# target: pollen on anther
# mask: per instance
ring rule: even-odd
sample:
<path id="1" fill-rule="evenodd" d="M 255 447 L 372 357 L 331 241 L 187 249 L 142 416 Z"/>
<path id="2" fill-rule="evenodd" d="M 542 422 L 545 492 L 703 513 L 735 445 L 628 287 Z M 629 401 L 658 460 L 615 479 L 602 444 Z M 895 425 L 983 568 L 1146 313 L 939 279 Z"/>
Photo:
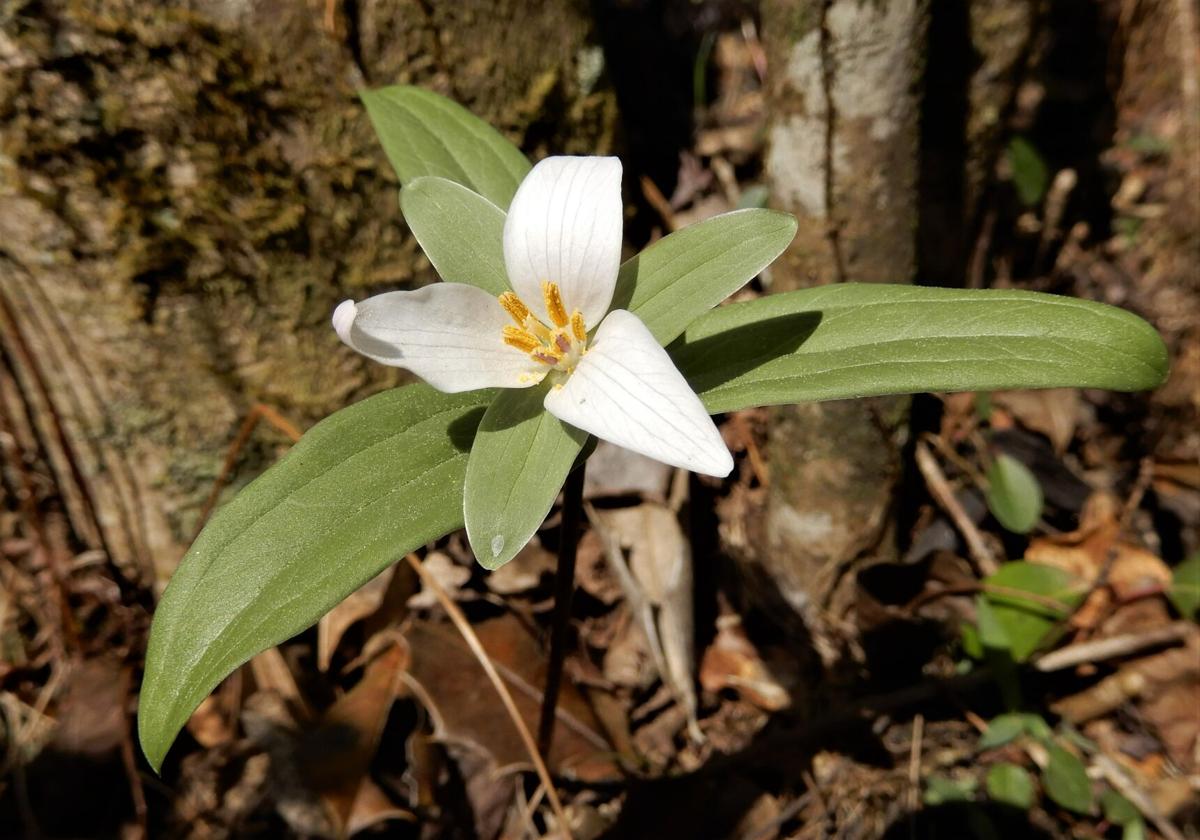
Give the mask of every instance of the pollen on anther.
<path id="1" fill-rule="evenodd" d="M 524 352 L 531 352 L 541 347 L 541 343 L 535 336 L 524 330 L 518 327 L 510 326 L 503 327 L 503 339 L 506 344 Z"/>
<path id="2" fill-rule="evenodd" d="M 501 305 L 510 315 L 519 326 L 522 326 L 530 315 L 529 310 L 515 293 L 511 291 L 507 291 L 499 296 L 499 301 Z"/>
<path id="3" fill-rule="evenodd" d="M 562 300 L 560 288 L 555 282 L 543 281 L 542 287 L 546 311 L 553 323 L 558 327 L 565 327 L 570 322 Z"/>
<path id="4" fill-rule="evenodd" d="M 582 313 L 578 310 L 574 310 L 571 315 L 570 322 L 572 332 L 576 340 L 581 342 L 586 341 L 587 335 L 585 322 Z"/>

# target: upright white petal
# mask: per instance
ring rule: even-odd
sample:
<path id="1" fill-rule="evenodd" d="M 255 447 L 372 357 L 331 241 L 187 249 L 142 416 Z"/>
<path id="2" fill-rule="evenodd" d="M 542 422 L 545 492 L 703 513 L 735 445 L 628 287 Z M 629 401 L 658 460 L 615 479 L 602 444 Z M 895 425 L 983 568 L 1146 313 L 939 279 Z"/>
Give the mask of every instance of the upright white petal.
<path id="1" fill-rule="evenodd" d="M 590 328 L 601 321 L 611 302 L 620 263 L 623 220 L 621 193 L 621 163 L 616 157 L 551 157 L 537 163 L 521 183 L 508 210 L 503 234 L 503 249 L 509 281 L 516 294 L 537 313 L 541 314 L 542 282 L 549 281 L 559 284 L 567 311 L 578 308 Z"/>
<path id="2" fill-rule="evenodd" d="M 637 316 L 623 310 L 615 310 L 605 318 L 580 363 L 562 386 L 551 389 L 544 401 L 545 408 L 561 420 L 608 441 L 666 463 L 721 478 L 732 470 L 733 460 L 710 416 L 668 355 Z"/>
<path id="3" fill-rule="evenodd" d="M 454 283 L 438 283 L 413 291 L 395 291 L 372 297 L 358 303 L 346 300 L 333 312 L 333 326 L 342 341 L 358 352 L 382 364 L 406 368 L 440 391 L 451 393 L 493 387 L 518 388 L 533 386 L 544 377 L 546 368 L 503 342 L 502 329 L 512 322 L 495 297 L 474 286 Z"/>

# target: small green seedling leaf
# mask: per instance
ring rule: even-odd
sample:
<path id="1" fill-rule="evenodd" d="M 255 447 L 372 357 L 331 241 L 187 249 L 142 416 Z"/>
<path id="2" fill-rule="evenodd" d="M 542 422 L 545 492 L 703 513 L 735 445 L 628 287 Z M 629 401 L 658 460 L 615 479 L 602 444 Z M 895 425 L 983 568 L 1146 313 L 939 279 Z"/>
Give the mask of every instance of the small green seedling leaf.
<path id="1" fill-rule="evenodd" d="M 612 305 L 612 309 L 627 309 L 637 315 L 660 343 L 667 344 L 681 334 L 688 325 L 746 284 L 778 257 L 794 237 L 798 222 L 791 215 L 762 209 L 747 209 L 720 215 L 681 229 L 659 240 L 621 266 Z"/>
<path id="2" fill-rule="evenodd" d="M 1082 583 L 1067 572 L 1056 567 L 1022 561 L 1004 564 L 996 573 L 985 580 L 985 591 L 979 603 L 988 607 L 980 613 L 981 632 L 986 616 L 989 632 L 984 639 L 985 647 L 1006 648 L 1016 662 L 1024 661 L 1047 642 L 1047 635 L 1069 615 L 1082 597 Z"/>
<path id="3" fill-rule="evenodd" d="M 1004 713 L 994 718 L 989 722 L 988 727 L 981 736 L 979 742 L 980 749 L 993 749 L 1011 742 L 1020 736 L 1027 733 L 1027 713 Z"/>
<path id="4" fill-rule="evenodd" d="M 495 569 L 512 559 L 528 542 L 546 518 L 572 466 L 588 438 L 587 434 L 566 424 L 542 408 L 545 394 L 552 385 L 548 379 L 535 388 L 503 390 L 488 409 L 481 422 L 470 455 L 464 489 L 464 506 L 467 534 L 478 561 L 487 569 Z"/>
<path id="5" fill-rule="evenodd" d="M 1048 185 L 1049 178 L 1048 167 L 1039 152 L 1029 141 L 1022 137 L 1014 137 L 1010 142 L 1007 151 L 1008 160 L 1012 170 L 1013 182 L 1019 199 L 1025 206 L 1032 207 L 1038 205 L 1044 196 Z"/>
<path id="6" fill-rule="evenodd" d="M 922 799 L 926 805 L 935 806 L 953 802 L 968 802 L 973 800 L 975 793 L 978 788 L 978 781 L 972 777 L 957 779 L 942 775 L 931 775 L 926 781 L 926 788 Z"/>
<path id="7" fill-rule="evenodd" d="M 462 185 L 443 178 L 427 176 L 412 180 L 401 190 L 400 203 L 404 217 L 422 249 L 444 281 L 472 284 L 498 296 L 509 289 L 502 245 L 505 213 L 485 198 Z"/>
<path id="8" fill-rule="evenodd" d="M 412 385 L 379 394 L 331 415 L 308 431 L 292 450 L 217 512 L 187 553 L 159 602 L 151 631 L 138 712 L 139 739 L 150 765 L 158 770 L 175 736 L 201 701 L 225 677 L 256 654 L 296 634 L 405 553 L 462 526 L 462 487 L 472 440 L 493 391 L 446 395 L 424 385 Z"/>
<path id="9" fill-rule="evenodd" d="M 1031 471 L 1019 461 L 1002 452 L 995 458 L 987 472 L 987 501 L 990 511 L 1005 528 L 1016 533 L 1025 534 L 1032 530 L 1040 519 L 1043 507 L 1043 494 L 1039 483 Z"/>
<path id="10" fill-rule="evenodd" d="M 1047 796 L 1053 801 L 1064 808 L 1080 814 L 1089 814 L 1092 808 L 1093 798 L 1091 784 L 1082 761 L 1076 756 L 1059 745 L 1051 743 L 1046 745 L 1049 760 L 1041 775 L 1042 785 Z"/>
<path id="11" fill-rule="evenodd" d="M 532 166 L 522 152 L 494 128 L 455 102 L 430 91 L 410 86 L 392 86 L 362 92 L 360 96 L 386 154 L 403 186 L 421 176 L 437 176 L 456 182 L 478 193 L 501 209 L 506 211 L 518 186 Z"/>
<path id="12" fill-rule="evenodd" d="M 668 349 L 711 413 L 756 406 L 932 391 L 978 391 L 1014 388 L 1089 387 L 1134 391 L 1158 386 L 1169 370 L 1166 347 L 1152 326 L 1131 313 L 1105 305 L 1045 294 L 1002 290 L 959 290 L 875 284 L 839 284 L 772 295 L 719 307 L 696 319 Z"/>
<path id="13" fill-rule="evenodd" d="M 1034 780 L 1025 769 L 1013 763 L 1004 762 L 991 766 L 986 779 L 986 789 L 991 800 L 1023 810 L 1027 810 L 1033 805 L 1035 792 Z"/>
<path id="14" fill-rule="evenodd" d="M 1186 618 L 1195 618 L 1200 611 L 1200 553 L 1196 553 L 1174 569 L 1172 584 L 1168 592 L 1171 601 L 1180 614 Z"/>

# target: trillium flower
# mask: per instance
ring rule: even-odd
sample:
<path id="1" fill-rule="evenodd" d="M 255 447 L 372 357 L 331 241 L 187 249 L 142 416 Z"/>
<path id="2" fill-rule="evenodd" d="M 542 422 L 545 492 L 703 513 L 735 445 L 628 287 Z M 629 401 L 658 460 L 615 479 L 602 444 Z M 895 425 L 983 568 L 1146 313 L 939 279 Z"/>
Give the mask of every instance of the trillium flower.
<path id="1" fill-rule="evenodd" d="M 508 211 L 503 230 L 503 253 L 510 289 L 497 297 L 469 284 L 442 282 L 413 291 L 388 292 L 359 302 L 345 301 L 334 312 L 333 325 L 344 344 L 378 362 L 407 369 L 437 389 L 449 393 L 488 388 L 529 388 L 551 378 L 543 407 L 562 421 L 597 437 L 674 466 L 718 477 L 729 475 L 733 460 L 708 412 L 661 345 L 635 314 L 611 306 L 618 275 L 622 240 L 621 163 L 615 157 L 551 157 L 536 164 L 519 186 Z"/>

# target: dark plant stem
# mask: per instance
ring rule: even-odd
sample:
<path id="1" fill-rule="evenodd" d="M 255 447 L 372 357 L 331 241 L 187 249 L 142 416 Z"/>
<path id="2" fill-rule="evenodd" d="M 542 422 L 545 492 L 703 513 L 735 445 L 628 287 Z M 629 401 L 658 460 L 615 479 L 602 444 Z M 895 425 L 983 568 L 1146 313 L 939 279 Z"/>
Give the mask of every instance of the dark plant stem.
<path id="1" fill-rule="evenodd" d="M 553 738 L 558 697 L 561 683 L 573 594 L 579 529 L 581 519 L 585 464 L 581 465 L 569 474 L 565 484 L 561 515 L 560 536 L 555 583 L 555 603 L 552 623 L 546 683 L 542 702 L 537 741 L 538 750 L 543 757 L 548 757 Z"/>

